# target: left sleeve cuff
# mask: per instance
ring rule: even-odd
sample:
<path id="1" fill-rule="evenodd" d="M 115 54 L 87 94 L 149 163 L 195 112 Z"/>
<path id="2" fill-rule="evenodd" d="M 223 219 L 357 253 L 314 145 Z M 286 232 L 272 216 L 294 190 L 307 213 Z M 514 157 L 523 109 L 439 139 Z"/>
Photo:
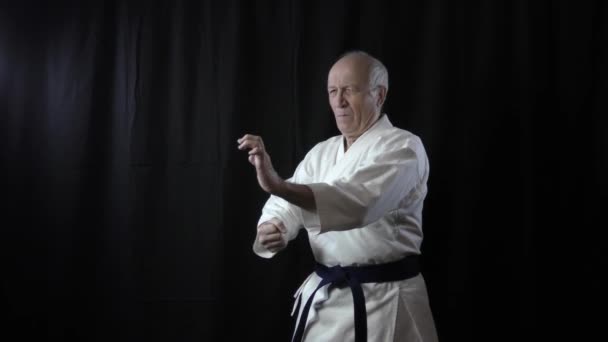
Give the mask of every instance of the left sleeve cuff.
<path id="1" fill-rule="evenodd" d="M 321 183 L 306 184 L 310 188 L 314 195 L 316 211 L 310 211 L 303 209 L 301 209 L 302 220 L 304 227 L 313 232 L 322 233 L 324 232 L 323 227 L 323 223 L 322 218 L 325 217 L 324 211 L 327 207 L 324 202 L 325 194 L 330 188 L 329 184 Z"/>

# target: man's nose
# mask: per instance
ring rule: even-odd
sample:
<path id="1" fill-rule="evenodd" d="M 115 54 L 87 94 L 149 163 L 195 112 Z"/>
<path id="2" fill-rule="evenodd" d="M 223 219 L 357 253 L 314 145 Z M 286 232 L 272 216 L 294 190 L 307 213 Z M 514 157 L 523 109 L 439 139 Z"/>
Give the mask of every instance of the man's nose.
<path id="1" fill-rule="evenodd" d="M 347 106 L 347 102 L 342 91 L 339 91 L 337 97 L 337 103 L 340 108 L 343 108 Z"/>

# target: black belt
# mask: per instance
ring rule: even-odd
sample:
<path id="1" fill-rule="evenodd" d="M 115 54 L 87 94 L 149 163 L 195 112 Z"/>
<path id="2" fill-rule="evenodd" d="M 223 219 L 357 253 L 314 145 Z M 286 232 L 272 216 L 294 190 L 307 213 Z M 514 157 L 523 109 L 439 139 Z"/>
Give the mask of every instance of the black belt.
<path id="1" fill-rule="evenodd" d="M 303 335 L 309 310 L 316 292 L 323 286 L 328 284 L 339 287 L 349 286 L 353 295 L 354 311 L 355 333 L 355 342 L 363 342 L 367 341 L 367 318 L 364 295 L 361 285 L 363 283 L 374 283 L 398 281 L 411 278 L 419 274 L 420 270 L 418 259 L 418 255 L 412 255 L 397 261 L 389 263 L 376 265 L 342 267 L 338 266 L 330 267 L 317 263 L 315 269 L 315 273 L 323 279 L 309 297 L 304 307 L 294 334 L 293 342 L 301 342 Z M 301 295 L 296 310 L 297 312 L 301 303 Z"/>

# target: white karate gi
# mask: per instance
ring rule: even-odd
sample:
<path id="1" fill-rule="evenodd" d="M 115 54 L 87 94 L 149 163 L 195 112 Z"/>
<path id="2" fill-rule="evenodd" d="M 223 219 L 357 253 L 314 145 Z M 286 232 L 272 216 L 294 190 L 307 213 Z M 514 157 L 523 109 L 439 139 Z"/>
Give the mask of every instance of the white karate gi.
<path id="1" fill-rule="evenodd" d="M 283 222 L 287 230 L 286 239 L 295 239 L 300 228 L 306 228 L 314 257 L 318 262 L 327 266 L 355 266 L 386 263 L 419 253 L 423 235 L 421 225 L 423 202 L 426 195 L 429 169 L 426 153 L 420 139 L 411 133 L 393 126 L 384 114 L 378 121 L 356 140 L 345 153 L 342 135 L 333 137 L 313 147 L 298 166 L 290 182 L 309 185 L 314 194 L 317 212 L 309 212 L 272 195 L 264 207 L 258 225 L 275 217 Z M 437 337 L 423 278 L 420 274 L 413 278 L 396 282 L 362 284 L 366 302 L 368 342 L 397 341 L 436 341 Z M 349 287 L 339 288 L 325 286 L 316 293 L 308 316 L 304 339 L 308 341 L 354 341 L 353 297 Z M 322 279 L 313 272 L 304 282 L 295 296 L 302 295 L 300 309 Z M 268 259 L 275 254 L 263 248 L 256 237 L 253 248 L 255 253 Z"/>

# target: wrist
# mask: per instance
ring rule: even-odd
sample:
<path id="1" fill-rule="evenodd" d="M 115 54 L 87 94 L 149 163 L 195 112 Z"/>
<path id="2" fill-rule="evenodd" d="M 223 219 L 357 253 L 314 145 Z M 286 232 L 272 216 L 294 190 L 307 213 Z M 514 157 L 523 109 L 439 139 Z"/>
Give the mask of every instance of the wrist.
<path id="1" fill-rule="evenodd" d="M 279 178 L 276 184 L 270 192 L 273 195 L 280 197 L 282 197 L 286 194 L 287 190 L 287 182 L 282 179 Z"/>

